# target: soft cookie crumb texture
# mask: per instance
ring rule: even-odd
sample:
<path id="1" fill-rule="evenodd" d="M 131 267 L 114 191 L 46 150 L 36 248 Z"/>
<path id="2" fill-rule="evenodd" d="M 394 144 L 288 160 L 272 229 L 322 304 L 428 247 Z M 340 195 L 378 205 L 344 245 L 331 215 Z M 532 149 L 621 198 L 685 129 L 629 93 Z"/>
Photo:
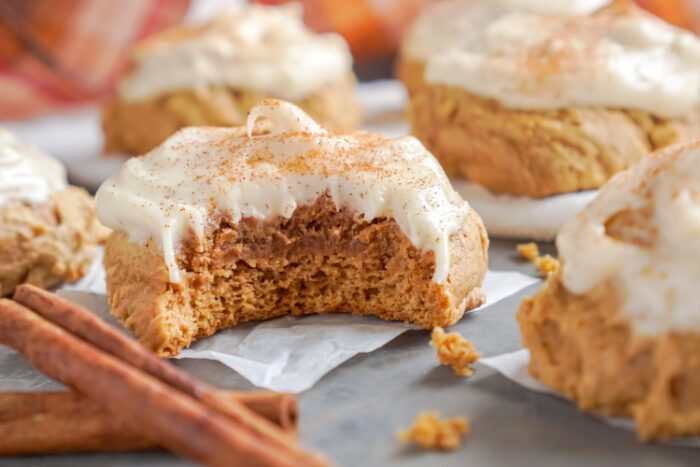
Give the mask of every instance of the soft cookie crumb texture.
<path id="1" fill-rule="evenodd" d="M 534 262 L 539 256 L 539 249 L 536 243 L 532 242 L 527 243 L 523 243 L 517 244 L 516 249 L 522 258 L 530 262 Z"/>
<path id="2" fill-rule="evenodd" d="M 431 345 L 436 349 L 438 361 L 443 365 L 450 365 L 456 375 L 466 377 L 471 376 L 474 372 L 469 366 L 480 359 L 480 354 L 471 342 L 463 337 L 458 332 L 446 333 L 440 326 L 433 329 L 431 336 Z"/>
<path id="3" fill-rule="evenodd" d="M 384 319 L 411 322 L 425 328 L 453 325 L 467 311 L 484 302 L 480 286 L 486 267 L 486 237 L 477 214 L 470 214 L 463 228 L 450 238 L 451 257 L 449 279 L 444 286 L 431 281 L 435 265 L 435 254 L 415 248 L 393 220 L 384 218 L 367 221 L 350 209 L 337 210 L 327 193 L 310 205 L 300 206 L 289 219 L 277 217 L 264 220 L 245 218 L 235 226 L 223 219 L 208 233 L 200 251 L 189 241 L 179 251 L 178 264 L 187 273 L 181 285 L 170 283 L 161 250 L 151 241 L 144 245 L 134 243 L 121 231 L 112 235 L 106 244 L 105 259 L 109 302 L 114 315 L 140 338 L 142 343 L 163 357 L 173 355 L 196 339 L 210 335 L 217 330 L 253 320 L 269 319 L 287 314 L 350 312 L 357 315 L 376 315 Z"/>
<path id="4" fill-rule="evenodd" d="M 414 443 L 426 450 L 441 450 L 445 451 L 454 450 L 460 447 L 464 438 L 468 436 L 470 428 L 470 424 L 467 417 L 441 418 L 438 412 L 421 412 L 415 420 L 413 425 L 409 430 L 399 431 L 397 434 L 398 439 L 405 443 Z"/>
<path id="5" fill-rule="evenodd" d="M 549 275 L 557 272 L 560 266 L 559 261 L 555 258 L 548 254 L 543 256 L 538 257 L 534 262 L 539 269 L 540 274 L 545 277 L 548 277 Z"/>

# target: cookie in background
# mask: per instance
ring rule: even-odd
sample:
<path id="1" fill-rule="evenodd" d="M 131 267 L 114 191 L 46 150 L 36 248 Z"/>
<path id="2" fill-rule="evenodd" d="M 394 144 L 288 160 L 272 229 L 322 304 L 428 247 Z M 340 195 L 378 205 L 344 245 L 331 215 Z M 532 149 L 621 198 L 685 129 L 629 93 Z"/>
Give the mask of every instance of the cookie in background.
<path id="1" fill-rule="evenodd" d="M 530 352 L 530 373 L 578 404 L 581 409 L 606 415 L 631 417 L 635 420 L 640 438 L 647 440 L 700 435 L 700 296 L 697 292 L 697 278 L 700 273 L 700 234 L 698 213 L 700 209 L 700 143 L 696 142 L 669 147 L 615 177 L 601 189 L 596 199 L 561 230 L 556 240 L 561 266 L 534 296 L 523 301 L 517 315 L 524 345 Z"/>
<path id="2" fill-rule="evenodd" d="M 248 3 L 240 0 L 219 1 L 215 0 L 122 0 L 115 2 L 108 0 L 7 0 L 0 3 L 0 102 L 0 119 L 22 119 L 95 103 L 114 92 L 119 74 L 123 72 L 132 46 L 147 36 L 186 20 L 209 18 L 221 7 L 235 7 Z M 436 0 L 302 0 L 306 23 L 316 32 L 337 32 L 347 40 L 354 55 L 358 72 L 364 80 L 390 76 L 391 62 L 403 34 L 419 10 Z M 638 0 L 639 4 L 674 24 L 696 30 L 699 24 L 700 0 Z M 284 0 L 258 0 L 264 4 L 288 3 Z"/>
<path id="3" fill-rule="evenodd" d="M 84 189 L 68 185 L 64 167 L 54 158 L 32 147 L 22 144 L 7 130 L 0 128 L 0 296 L 10 295 L 19 284 L 26 283 L 45 288 L 76 281 L 85 275 L 98 255 L 98 247 L 110 232 L 98 222 L 94 209 L 93 200 Z"/>
<path id="4" fill-rule="evenodd" d="M 398 71 L 409 92 L 408 116 L 413 132 L 438 158 L 458 191 L 478 209 L 491 235 L 551 240 L 564 222 L 585 206 L 607 180 L 659 148 L 700 137 L 700 39 L 692 33 L 673 26 L 629 3 L 595 0 L 544 3 L 533 0 L 454 0 L 437 3 L 424 10 L 404 39 Z"/>
<path id="5" fill-rule="evenodd" d="M 181 128 L 189 126 L 238 126 L 244 123 L 247 114 L 259 100 L 270 97 L 284 99 L 295 103 L 325 126 L 338 130 L 352 130 L 360 121 L 360 109 L 354 95 L 355 77 L 352 70 L 352 57 L 345 41 L 335 33 L 314 33 L 303 24 L 301 5 L 292 4 L 281 6 L 252 5 L 237 11 L 221 12 L 208 22 L 195 26 L 177 26 L 150 37 L 136 46 L 132 52 L 129 71 L 121 78 L 116 95 L 103 106 L 102 123 L 105 135 L 105 151 L 140 155 L 150 150 Z"/>

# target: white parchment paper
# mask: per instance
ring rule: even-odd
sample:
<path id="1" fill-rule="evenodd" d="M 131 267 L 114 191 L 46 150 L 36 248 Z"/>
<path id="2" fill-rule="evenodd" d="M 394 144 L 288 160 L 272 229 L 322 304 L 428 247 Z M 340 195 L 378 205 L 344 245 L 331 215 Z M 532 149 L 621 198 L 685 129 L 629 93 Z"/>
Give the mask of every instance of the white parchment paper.
<path id="1" fill-rule="evenodd" d="M 372 317 L 359 317 L 341 313 L 326 315 L 313 315 L 302 317 L 286 316 L 258 323 L 248 323 L 220 331 L 214 335 L 196 342 L 177 357 L 181 359 L 205 359 L 218 361 L 240 374 L 256 386 L 273 390 L 297 393 L 310 388 L 326 374 L 357 354 L 371 352 L 386 344 L 407 330 L 418 328 L 403 323 L 389 322 Z M 104 290 L 104 269 L 98 264 L 91 273 L 78 283 L 61 288 L 59 294 L 91 310 L 110 323 L 117 325 L 109 313 Z M 487 301 L 483 309 L 538 281 L 535 277 L 511 271 L 488 271 L 484 284 Z"/>
<path id="2" fill-rule="evenodd" d="M 480 359 L 478 362 L 494 369 L 511 381 L 529 390 L 545 394 L 553 395 L 558 397 L 564 399 L 564 396 L 558 392 L 553 390 L 532 376 L 530 374 L 527 368 L 530 360 L 530 355 L 528 349 L 521 349 L 521 350 L 492 357 Z M 635 425 L 632 420 L 625 418 L 621 418 L 607 417 L 593 414 L 594 417 L 614 427 L 634 432 L 636 431 Z M 689 438 L 681 438 L 663 441 L 660 444 L 676 446 L 700 448 L 700 437 L 691 437 Z"/>

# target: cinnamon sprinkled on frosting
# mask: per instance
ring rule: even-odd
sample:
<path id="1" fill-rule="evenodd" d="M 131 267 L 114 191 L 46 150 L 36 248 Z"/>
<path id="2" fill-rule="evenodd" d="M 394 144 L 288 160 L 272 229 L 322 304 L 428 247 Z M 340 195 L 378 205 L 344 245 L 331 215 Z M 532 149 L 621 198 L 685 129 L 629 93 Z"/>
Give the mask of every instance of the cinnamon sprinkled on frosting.
<path id="1" fill-rule="evenodd" d="M 218 214 L 224 215 L 236 224 L 243 217 L 266 218 L 276 216 L 290 217 L 297 206 L 311 203 L 321 194 L 329 192 L 337 207 L 351 207 L 368 219 L 383 217 L 394 218 L 415 247 L 435 251 L 436 263 L 433 281 L 444 284 L 449 270 L 448 244 L 450 235 L 463 226 L 470 207 L 453 189 L 436 159 L 413 137 L 390 139 L 371 133 L 335 134 L 324 129 L 294 105 L 279 100 L 265 100 L 251 110 L 246 128 L 187 128 L 178 132 L 149 154 L 128 160 L 119 173 L 105 182 L 96 195 L 97 215 L 106 226 L 128 233 L 134 241 L 143 242 L 152 237 L 161 245 L 172 283 L 181 281 L 175 255 L 181 241 L 189 231 L 201 239 L 210 219 Z"/>
<path id="2" fill-rule="evenodd" d="M 587 15 L 611 3 L 613 0 L 442 0 L 425 7 L 408 32 L 402 44 L 402 55 L 412 60 L 425 61 L 450 49 L 470 50 L 484 47 L 485 29 L 496 20 L 511 13 L 553 14 L 565 16 Z"/>
<path id="3" fill-rule="evenodd" d="M 409 59 L 415 54 L 426 63 L 425 78 L 426 82 L 462 88 L 472 93 L 497 100 L 505 106 L 523 109 L 548 109 L 575 106 L 592 106 L 637 109 L 666 117 L 679 117 L 690 111 L 700 103 L 700 40 L 692 33 L 672 26 L 636 7 L 611 7 L 596 11 L 583 9 L 577 14 L 563 14 L 557 9 L 548 10 L 551 1 L 535 7 L 536 1 L 494 0 L 476 0 L 468 2 L 451 2 L 440 7 L 414 29 L 404 53 Z M 448 24 L 453 24 L 454 45 L 445 45 L 439 50 L 420 44 L 421 32 L 440 17 L 450 17 Z M 599 2 L 590 1 L 591 6 L 601 6 Z"/>

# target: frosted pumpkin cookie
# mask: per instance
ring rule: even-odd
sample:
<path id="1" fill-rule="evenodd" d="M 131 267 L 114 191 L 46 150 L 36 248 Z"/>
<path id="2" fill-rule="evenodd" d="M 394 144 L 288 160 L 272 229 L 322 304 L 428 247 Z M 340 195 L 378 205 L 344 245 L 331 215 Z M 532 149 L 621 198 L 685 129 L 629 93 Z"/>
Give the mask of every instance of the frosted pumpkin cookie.
<path id="1" fill-rule="evenodd" d="M 407 110 L 413 133 L 435 154 L 458 189 L 479 210 L 491 234 L 552 239 L 558 228 L 590 199 L 591 195 L 577 193 L 599 188 L 616 173 L 630 166 L 655 149 L 700 136 L 700 42 L 694 34 L 674 27 L 632 5 L 600 6 L 607 2 L 591 1 L 553 3 L 519 0 L 477 0 L 438 4 L 410 33 L 401 59 L 407 63 L 401 75 L 413 93 Z M 433 41 L 424 41 L 431 24 L 439 31 Z M 444 27 L 435 27 L 441 18 L 450 18 Z M 455 34 L 451 47 L 446 35 Z"/>
<path id="2" fill-rule="evenodd" d="M 646 158 L 636 166 L 612 179 L 600 192 L 593 202 L 562 229 L 557 238 L 561 266 L 534 297 L 523 302 L 518 313 L 524 345 L 531 351 L 530 373 L 577 402 L 581 409 L 609 415 L 634 417 L 641 438 L 649 439 L 700 434 L 700 297 L 697 279 L 700 275 L 700 142 L 677 145 Z"/>
<path id="3" fill-rule="evenodd" d="M 504 16 L 515 13 L 553 14 L 565 16 L 587 15 L 611 3 L 611 0 L 445 0 L 430 4 L 423 9 L 409 29 L 402 41 L 396 71 L 399 78 L 405 85 L 411 95 L 426 85 L 424 76 L 426 64 L 431 58 L 452 49 L 470 50 L 481 45 L 484 40 L 484 28 Z"/>
<path id="4" fill-rule="evenodd" d="M 99 218 L 115 230 L 105 246 L 108 298 L 113 314 L 154 351 L 162 356 L 173 355 L 196 339 L 245 321 L 268 319 L 287 314 L 346 312 L 414 323 L 422 327 L 449 326 L 485 300 L 480 288 L 486 269 L 488 240 L 479 216 L 452 188 L 437 161 L 414 137 L 390 139 L 371 133 L 332 133 L 290 103 L 268 99 L 252 109 L 245 128 L 189 128 L 180 131 L 147 155 L 129 160 L 118 174 L 104 183 L 96 195 Z"/>
<path id="5" fill-rule="evenodd" d="M 102 122 L 105 138 L 105 151 L 142 154 L 155 147 L 179 129 L 188 126 L 239 126 L 244 124 L 247 113 L 261 98 L 274 97 L 292 101 L 326 126 L 339 130 L 351 130 L 359 123 L 359 106 L 354 97 L 355 78 L 352 69 L 352 60 L 348 47 L 340 36 L 333 34 L 317 34 L 304 27 L 301 8 L 295 4 L 284 6 L 251 6 L 239 12 L 222 13 L 208 23 L 197 27 L 180 26 L 147 39 L 136 47 L 132 55 L 131 69 L 119 84 L 117 97 L 103 107 Z"/>
<path id="6" fill-rule="evenodd" d="M 27 283 L 46 288 L 78 280 L 86 273 L 98 253 L 97 245 L 104 240 L 108 232 L 98 221 L 94 211 L 93 200 L 83 189 L 67 185 L 65 171 L 62 165 L 52 157 L 20 143 L 9 131 L 0 128 L 0 296 L 10 295 L 19 284 Z"/>

